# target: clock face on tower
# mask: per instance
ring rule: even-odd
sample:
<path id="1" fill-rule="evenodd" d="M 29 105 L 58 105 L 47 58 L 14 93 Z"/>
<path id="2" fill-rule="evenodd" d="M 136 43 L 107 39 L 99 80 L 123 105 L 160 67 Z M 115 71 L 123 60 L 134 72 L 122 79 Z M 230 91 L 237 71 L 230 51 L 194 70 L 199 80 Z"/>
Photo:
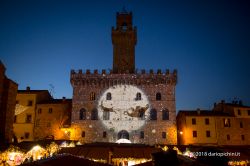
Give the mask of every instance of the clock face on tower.
<path id="1" fill-rule="evenodd" d="M 118 85 L 111 87 L 103 92 L 103 93 L 99 99 L 98 104 L 98 115 L 103 124 L 108 130 L 113 131 L 117 133 L 124 130 L 130 132 L 134 130 L 138 130 L 144 126 L 149 117 L 150 104 L 147 97 L 143 91 L 136 87 L 131 85 Z"/>

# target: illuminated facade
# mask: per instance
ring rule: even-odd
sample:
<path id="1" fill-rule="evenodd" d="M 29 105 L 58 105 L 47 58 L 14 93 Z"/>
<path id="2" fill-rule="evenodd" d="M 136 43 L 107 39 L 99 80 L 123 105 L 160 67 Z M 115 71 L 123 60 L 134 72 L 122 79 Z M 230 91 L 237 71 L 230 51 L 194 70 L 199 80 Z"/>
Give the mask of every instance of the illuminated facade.
<path id="1" fill-rule="evenodd" d="M 5 72 L 6 69 L 0 60 L 0 143 L 8 143 L 12 141 L 13 135 L 13 126 L 15 107 L 15 102 L 17 91 L 18 86 L 15 82 L 11 80 L 6 77 Z"/>
<path id="2" fill-rule="evenodd" d="M 53 99 L 37 104 L 37 106 L 35 120 L 34 136 L 35 140 L 48 139 L 62 140 L 63 139 L 70 139 L 70 136 L 68 132 L 63 129 L 66 128 L 70 125 L 70 118 L 72 101 L 69 99 L 64 98 L 62 99 Z"/>
<path id="3" fill-rule="evenodd" d="M 38 103 L 49 100 L 52 98 L 47 90 L 30 90 L 30 86 L 29 88 L 28 86 L 26 90 L 18 90 L 17 96 L 16 99 L 16 105 L 13 128 L 14 126 L 14 134 L 19 142 L 24 141 L 33 141 L 34 139 L 34 133 L 35 115 L 37 104 Z"/>
<path id="4" fill-rule="evenodd" d="M 116 27 L 112 27 L 113 61 L 113 69 L 109 71 L 103 70 L 99 73 L 98 70 L 82 72 L 82 70 L 76 71 L 72 70 L 70 79 L 73 89 L 71 127 L 71 135 L 70 139 L 75 140 L 79 140 L 83 142 L 115 142 L 120 139 L 127 139 L 134 143 L 159 144 L 177 144 L 175 94 L 175 88 L 177 81 L 177 71 L 169 72 L 169 69 L 164 72 L 160 70 L 147 72 L 144 70 L 139 71 L 135 70 L 135 46 L 137 42 L 136 27 L 133 27 L 132 20 L 132 13 L 125 12 L 117 13 L 116 20 Z"/>
<path id="5" fill-rule="evenodd" d="M 215 104 L 213 110 L 211 111 L 198 110 L 194 111 L 179 111 L 177 116 L 178 136 L 178 143 L 181 145 L 191 145 L 189 144 L 196 145 L 250 145 L 250 107 L 246 107 L 239 103 L 225 103 L 223 100 L 221 103 Z"/>

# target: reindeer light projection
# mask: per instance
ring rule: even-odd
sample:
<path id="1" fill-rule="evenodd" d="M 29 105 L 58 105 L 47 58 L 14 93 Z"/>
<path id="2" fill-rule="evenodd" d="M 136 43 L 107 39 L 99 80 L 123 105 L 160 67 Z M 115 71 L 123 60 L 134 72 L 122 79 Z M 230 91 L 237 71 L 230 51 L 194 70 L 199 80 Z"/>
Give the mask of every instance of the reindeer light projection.
<path id="1" fill-rule="evenodd" d="M 98 101 L 98 115 L 103 124 L 108 130 L 112 130 L 113 132 L 117 133 L 121 131 L 125 131 L 129 132 L 141 129 L 145 124 L 145 123 L 149 118 L 150 103 L 147 97 L 144 92 L 140 89 L 134 86 L 130 85 L 118 85 L 111 87 L 103 92 Z M 140 98 L 138 100 L 137 96 L 139 94 Z"/>

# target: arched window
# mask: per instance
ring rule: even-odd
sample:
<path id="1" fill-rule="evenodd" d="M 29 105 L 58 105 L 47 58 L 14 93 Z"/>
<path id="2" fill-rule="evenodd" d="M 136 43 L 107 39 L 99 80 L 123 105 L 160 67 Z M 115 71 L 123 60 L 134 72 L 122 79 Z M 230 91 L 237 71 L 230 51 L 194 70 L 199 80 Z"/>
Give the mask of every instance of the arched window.
<path id="1" fill-rule="evenodd" d="M 124 130 L 120 130 L 122 131 L 118 132 L 118 139 L 128 139 L 129 141 L 129 135 L 128 131 Z"/>
<path id="2" fill-rule="evenodd" d="M 90 94 L 90 100 L 93 101 L 95 100 L 95 94 L 96 93 L 92 92 Z"/>
<path id="3" fill-rule="evenodd" d="M 138 117 L 140 118 L 138 119 L 144 120 L 145 118 L 145 111 L 141 109 L 140 109 L 138 113 L 139 113 Z"/>
<path id="4" fill-rule="evenodd" d="M 84 108 L 80 110 L 79 117 L 80 120 L 86 120 L 86 110 Z"/>
<path id="5" fill-rule="evenodd" d="M 169 120 L 169 113 L 168 109 L 163 109 L 162 112 L 162 120 Z"/>
<path id="6" fill-rule="evenodd" d="M 150 120 L 157 120 L 157 110 L 155 109 L 151 109 L 150 112 Z"/>
<path id="7" fill-rule="evenodd" d="M 98 111 L 95 107 L 91 112 L 91 120 L 98 120 Z"/>
<path id="8" fill-rule="evenodd" d="M 136 95 L 136 100 L 141 100 L 141 93 L 138 92 Z"/>
<path id="9" fill-rule="evenodd" d="M 161 100 L 161 93 L 157 92 L 159 93 L 156 93 L 156 99 L 157 101 Z"/>
<path id="10" fill-rule="evenodd" d="M 109 120 L 110 118 L 110 112 L 108 111 L 103 111 L 103 120 Z"/>
<path id="11" fill-rule="evenodd" d="M 144 131 L 140 131 L 140 139 L 143 139 L 144 137 Z"/>
<path id="12" fill-rule="evenodd" d="M 109 91 L 106 96 L 106 100 L 111 100 L 112 98 L 111 93 Z"/>

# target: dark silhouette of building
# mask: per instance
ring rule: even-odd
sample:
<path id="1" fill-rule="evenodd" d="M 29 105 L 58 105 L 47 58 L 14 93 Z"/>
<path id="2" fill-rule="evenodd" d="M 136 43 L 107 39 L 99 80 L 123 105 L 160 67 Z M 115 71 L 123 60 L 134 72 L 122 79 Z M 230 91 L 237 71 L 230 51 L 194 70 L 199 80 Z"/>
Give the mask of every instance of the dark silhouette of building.
<path id="1" fill-rule="evenodd" d="M 14 115 L 16 99 L 17 90 L 18 86 L 15 82 L 11 80 L 5 75 L 5 71 L 6 69 L 2 62 L 0 60 L 0 142 L 3 143 L 8 143 L 12 141 L 13 135 L 13 129 Z"/>

